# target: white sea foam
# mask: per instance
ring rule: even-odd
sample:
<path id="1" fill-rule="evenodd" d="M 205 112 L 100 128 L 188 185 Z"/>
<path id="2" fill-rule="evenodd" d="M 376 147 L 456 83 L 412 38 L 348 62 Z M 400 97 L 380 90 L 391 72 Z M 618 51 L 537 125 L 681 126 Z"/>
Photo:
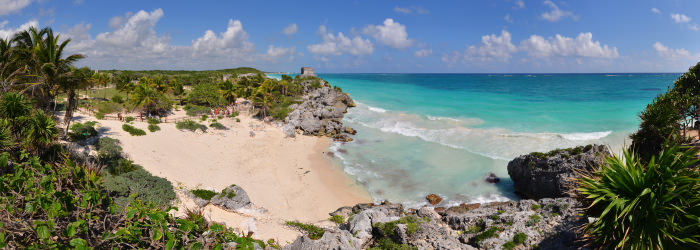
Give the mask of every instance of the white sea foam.
<path id="1" fill-rule="evenodd" d="M 371 111 L 381 113 L 386 113 L 387 110 L 381 108 L 369 106 L 368 105 L 368 109 Z"/>
<path id="2" fill-rule="evenodd" d="M 605 137 L 611 134 L 613 132 L 611 131 L 604 131 L 602 132 L 580 133 L 559 134 L 561 137 L 568 140 L 577 141 L 597 140 Z"/>

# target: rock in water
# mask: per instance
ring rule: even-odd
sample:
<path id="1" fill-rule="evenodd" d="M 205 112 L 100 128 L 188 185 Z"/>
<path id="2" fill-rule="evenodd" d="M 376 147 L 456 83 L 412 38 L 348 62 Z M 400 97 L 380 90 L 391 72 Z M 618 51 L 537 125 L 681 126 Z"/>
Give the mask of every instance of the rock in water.
<path id="1" fill-rule="evenodd" d="M 246 192 L 240 187 L 236 185 L 231 185 L 222 191 L 211 199 L 211 204 L 218 206 L 231 211 L 234 211 L 241 208 L 251 208 L 252 204 Z"/>
<path id="2" fill-rule="evenodd" d="M 579 147 L 552 151 L 548 153 L 532 153 L 528 155 L 522 155 L 509 162 L 507 167 L 509 175 L 513 181 L 516 192 L 517 192 L 531 199 L 570 197 L 569 190 L 573 186 L 575 178 L 579 177 L 576 171 L 589 171 L 603 163 L 606 156 L 611 154 L 604 145 L 589 145 Z"/>
<path id="3" fill-rule="evenodd" d="M 426 197 L 427 201 L 432 205 L 436 205 L 440 203 L 443 199 L 439 196 L 435 194 L 431 194 L 427 196 Z"/>
<path id="4" fill-rule="evenodd" d="M 495 173 L 490 172 L 486 175 L 485 180 L 486 182 L 491 183 L 498 183 L 500 180 L 501 179 L 494 174 Z"/>
<path id="5" fill-rule="evenodd" d="M 285 122 L 297 128 L 302 130 L 304 135 L 318 135 L 331 136 L 344 132 L 341 120 L 348 107 L 356 106 L 349 96 L 338 89 L 333 88 L 325 81 L 318 79 L 310 79 L 300 83 L 305 94 L 302 103 L 297 105 L 289 105 L 291 110 L 285 119 Z M 318 80 L 321 84 L 313 84 Z"/>

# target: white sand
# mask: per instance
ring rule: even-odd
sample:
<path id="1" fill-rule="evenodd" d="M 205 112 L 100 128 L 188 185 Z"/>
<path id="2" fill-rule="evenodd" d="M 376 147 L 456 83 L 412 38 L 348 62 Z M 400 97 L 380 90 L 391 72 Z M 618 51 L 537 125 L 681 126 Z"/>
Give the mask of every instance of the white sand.
<path id="1" fill-rule="evenodd" d="M 120 128 L 122 123 L 116 120 L 99 120 L 99 125 L 106 130 L 102 135 L 119 139 L 127 156 L 153 174 L 169 179 L 176 188 L 192 189 L 197 188 L 220 190 L 232 184 L 242 187 L 256 206 L 266 209 L 267 213 L 254 215 L 228 212 L 211 205 L 206 207 L 205 214 L 212 220 L 246 232 L 250 229 L 255 232 L 254 238 L 265 239 L 275 239 L 284 245 L 294 240 L 300 233 L 283 225 L 285 221 L 290 220 L 319 224 L 328 223 L 329 213 L 340 207 L 372 201 L 366 191 L 356 185 L 323 153 L 329 146 L 329 139 L 299 135 L 295 138 L 286 138 L 279 128 L 242 115 L 240 123 L 229 117 L 219 121 L 230 130 L 210 129 L 205 133 L 176 130 L 174 123 L 160 124 L 161 130 L 154 133 L 149 132 L 145 122 L 134 121 L 134 126 L 146 130 L 146 136 L 131 136 Z M 187 208 L 196 208 L 194 204 L 180 190 L 180 214 Z M 76 121 L 95 120 L 83 114 L 76 113 Z M 183 116 L 182 112 L 176 112 L 176 116 L 171 116 L 169 121 L 178 116 Z M 256 137 L 250 137 L 250 131 L 254 131 Z"/>

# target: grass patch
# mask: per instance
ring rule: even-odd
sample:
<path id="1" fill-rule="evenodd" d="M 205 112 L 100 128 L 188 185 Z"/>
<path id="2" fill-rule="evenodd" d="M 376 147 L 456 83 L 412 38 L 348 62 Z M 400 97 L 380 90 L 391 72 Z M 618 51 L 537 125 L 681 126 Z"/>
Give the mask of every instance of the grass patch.
<path id="1" fill-rule="evenodd" d="M 208 116 L 206 115 L 202 115 L 200 119 L 202 121 L 206 121 L 208 118 Z"/>
<path id="2" fill-rule="evenodd" d="M 160 120 L 153 118 L 149 118 L 151 117 L 147 118 L 147 123 L 150 124 L 159 124 L 161 123 Z"/>
<path id="3" fill-rule="evenodd" d="M 141 136 L 146 135 L 146 132 L 143 130 L 132 126 L 128 124 L 123 124 L 122 127 L 122 129 L 130 134 L 130 135 L 135 136 Z"/>
<path id="4" fill-rule="evenodd" d="M 200 189 L 196 189 L 190 191 L 194 196 L 205 200 L 210 200 L 219 193 L 209 190 Z"/>
<path id="5" fill-rule="evenodd" d="M 533 210 L 536 211 L 540 209 L 541 207 L 541 205 L 537 204 L 533 204 L 529 207 Z"/>
<path id="6" fill-rule="evenodd" d="M 105 114 L 115 113 L 119 112 L 124 108 L 121 104 L 113 102 L 100 102 L 96 104 L 95 104 L 98 111 Z"/>
<path id="7" fill-rule="evenodd" d="M 477 225 L 475 225 L 468 227 L 464 232 L 467 234 L 474 234 L 480 232 L 483 228 Z"/>
<path id="8" fill-rule="evenodd" d="M 126 123 L 130 123 L 134 121 L 136 119 L 133 117 L 127 116 L 129 117 L 125 117 L 124 119 Z"/>
<path id="9" fill-rule="evenodd" d="M 99 111 L 95 113 L 95 117 L 100 120 L 102 120 L 105 116 L 106 115 L 102 112 Z"/>
<path id="10" fill-rule="evenodd" d="M 321 238 L 325 232 L 325 230 L 321 228 L 311 224 L 306 224 L 298 222 L 291 221 L 287 221 L 286 224 L 289 226 L 295 227 L 308 233 L 308 237 L 313 240 L 317 240 Z"/>
<path id="11" fill-rule="evenodd" d="M 183 107 L 183 108 L 188 116 L 198 116 L 202 114 L 208 114 L 211 110 L 212 109 L 208 107 L 191 104 L 188 104 Z"/>
<path id="12" fill-rule="evenodd" d="M 179 122 L 176 123 L 176 128 L 182 130 L 184 129 L 189 130 L 193 132 L 197 130 L 198 129 L 202 130 L 204 133 L 207 129 L 207 127 L 192 120 L 188 119 L 187 120 Z"/>

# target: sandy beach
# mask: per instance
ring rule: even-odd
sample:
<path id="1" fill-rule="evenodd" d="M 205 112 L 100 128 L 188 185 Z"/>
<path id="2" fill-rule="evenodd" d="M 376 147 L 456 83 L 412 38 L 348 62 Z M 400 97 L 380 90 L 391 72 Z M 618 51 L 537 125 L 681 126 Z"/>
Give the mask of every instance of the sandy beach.
<path id="1" fill-rule="evenodd" d="M 219 191 L 234 183 L 246 190 L 255 206 L 252 211 L 232 213 L 209 204 L 203 211 L 213 221 L 224 223 L 229 227 L 237 228 L 243 232 L 253 231 L 257 239 L 275 239 L 283 245 L 293 241 L 300 233 L 283 225 L 285 221 L 295 220 L 307 223 L 321 224 L 328 223 L 329 213 L 340 207 L 371 201 L 369 195 L 349 178 L 325 154 L 331 140 L 324 137 L 300 136 L 287 139 L 279 128 L 241 114 L 239 123 L 229 117 L 219 121 L 230 129 L 224 130 L 209 129 L 206 133 L 177 130 L 174 123 L 160 123 L 161 130 L 144 136 L 132 136 L 121 129 L 122 122 L 115 120 L 98 120 L 102 135 L 120 140 L 125 154 L 136 163 L 141 165 L 154 175 L 166 178 L 171 181 L 178 191 L 180 214 L 187 208 L 195 208 L 194 203 L 184 195 L 184 190 L 199 188 Z M 82 122 L 96 119 L 83 113 L 77 113 L 74 121 Z M 133 125 L 146 131 L 147 123 L 136 120 Z M 184 116 L 183 111 L 177 111 L 170 119 Z"/>

